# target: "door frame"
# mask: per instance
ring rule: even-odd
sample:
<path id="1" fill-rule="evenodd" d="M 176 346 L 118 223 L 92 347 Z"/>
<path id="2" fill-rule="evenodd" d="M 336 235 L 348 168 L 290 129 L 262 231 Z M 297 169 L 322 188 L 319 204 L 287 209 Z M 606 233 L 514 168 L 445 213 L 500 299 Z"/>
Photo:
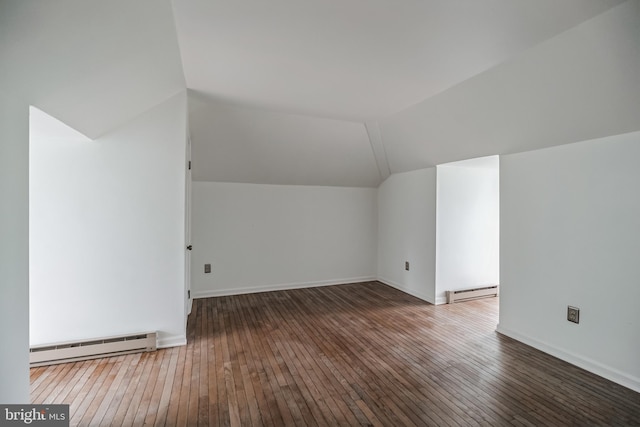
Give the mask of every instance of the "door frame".
<path id="1" fill-rule="evenodd" d="M 191 237 L 192 190 L 192 172 L 191 149 L 191 141 L 189 133 L 187 131 L 186 140 L 185 188 L 185 328 L 186 326 L 187 316 L 191 313 L 193 300 L 191 288 L 191 249 L 187 249 L 192 246 Z"/>

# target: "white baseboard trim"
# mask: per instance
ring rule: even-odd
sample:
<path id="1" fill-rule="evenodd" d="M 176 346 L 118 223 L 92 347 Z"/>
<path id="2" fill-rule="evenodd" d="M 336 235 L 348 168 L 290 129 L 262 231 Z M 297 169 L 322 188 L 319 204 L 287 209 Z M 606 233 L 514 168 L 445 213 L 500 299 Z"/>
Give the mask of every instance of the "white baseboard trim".
<path id="1" fill-rule="evenodd" d="M 446 297 L 442 296 L 438 296 L 440 297 L 436 297 L 436 303 L 434 304 L 439 305 L 446 304 L 447 302 Z"/>
<path id="2" fill-rule="evenodd" d="M 159 337 L 157 341 L 157 348 L 166 348 L 173 347 L 182 346 L 187 344 L 186 335 L 175 335 L 171 336 Z"/>
<path id="3" fill-rule="evenodd" d="M 496 331 L 501 334 L 507 336 L 539 350 L 550 355 L 602 377 L 635 391 L 640 393 L 640 378 L 638 378 L 574 353 L 562 349 L 528 336 L 503 327 L 498 324 Z"/>
<path id="4" fill-rule="evenodd" d="M 193 299 L 216 297 L 234 295 L 285 290 L 317 287 L 337 285 L 356 283 L 363 282 L 374 281 L 377 279 L 372 276 L 364 276 L 351 278 L 297 283 L 281 284 L 268 285 L 220 290 L 214 290 L 192 291 Z"/>
<path id="5" fill-rule="evenodd" d="M 408 289 L 404 286 L 397 283 L 389 279 L 382 277 L 378 277 L 377 280 L 378 281 L 401 291 L 408 294 L 418 298 L 431 304 L 435 304 L 431 297 L 421 293 L 414 290 Z"/>

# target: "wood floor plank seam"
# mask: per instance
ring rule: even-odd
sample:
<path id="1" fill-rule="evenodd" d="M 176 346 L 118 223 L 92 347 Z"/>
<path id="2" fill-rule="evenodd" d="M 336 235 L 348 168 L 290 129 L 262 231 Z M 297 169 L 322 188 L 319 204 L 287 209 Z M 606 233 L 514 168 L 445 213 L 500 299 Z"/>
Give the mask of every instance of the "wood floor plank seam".
<path id="1" fill-rule="evenodd" d="M 79 413 L 83 414 L 79 424 L 88 424 L 88 420 L 92 418 L 110 383 L 109 379 L 111 372 L 115 366 L 115 359 L 104 359 L 102 364 L 103 368 L 100 373 L 97 369 L 89 378 L 87 382 L 88 389 L 83 399 L 78 406 L 76 410 Z M 82 421 L 87 418 L 87 421 Z"/>
<path id="2" fill-rule="evenodd" d="M 268 382 L 269 388 L 273 394 L 277 407 L 272 407 L 274 412 L 279 413 L 284 425 L 292 425 L 295 423 L 294 418 L 295 412 L 289 404 L 293 404 L 292 399 L 287 399 L 283 390 L 280 386 L 279 379 L 283 376 L 277 374 L 279 367 L 276 362 L 275 356 L 271 351 L 270 345 L 264 339 L 260 339 L 263 335 L 250 334 L 255 338 L 255 343 L 258 357 L 264 361 L 262 365 L 265 370 L 264 375 Z M 255 313 L 246 313 L 248 319 L 252 319 L 254 323 L 258 323 L 258 319 L 255 317 Z M 297 413 L 300 413 L 300 418 L 296 417 L 299 421 L 302 416 L 302 412 L 296 406 Z M 308 421 L 304 423 L 300 422 L 300 424 L 309 425 Z M 264 391 L 268 394 L 268 389 Z M 249 298 L 254 297 L 250 295 Z"/>
<path id="3" fill-rule="evenodd" d="M 433 305 L 378 282 L 363 283 L 228 296 L 194 300 L 186 329 L 187 345 L 143 353 L 31 369 L 31 397 L 33 403 L 69 403 L 72 426 L 298 426 L 528 426 L 551 425 L 640 426 L 640 394 L 497 333 L 498 297 L 440 306 Z"/>
<path id="4" fill-rule="evenodd" d="M 439 372 L 445 374 L 447 371 L 446 367 L 443 366 L 441 371 Z M 446 351 L 446 347 L 441 347 L 441 353 L 447 352 Z M 551 416 L 553 416 L 553 412 L 550 412 Z M 521 399 L 526 397 L 522 396 Z M 522 412 L 527 412 L 526 410 Z M 460 341 L 462 341 L 461 339 Z"/>
<path id="5" fill-rule="evenodd" d="M 404 385 L 408 390 L 413 386 L 405 381 L 403 376 L 399 375 L 396 371 L 397 368 L 391 366 L 385 363 L 383 359 L 380 359 L 374 356 L 371 356 L 376 358 L 379 362 L 383 364 L 384 371 L 391 374 L 394 378 Z M 441 399 L 437 399 L 433 402 L 440 406 L 443 411 L 449 411 L 449 408 L 447 408 L 447 402 L 443 402 Z M 365 343 L 360 343 L 363 344 L 363 350 L 367 353 L 375 354 L 377 353 L 376 349 L 370 347 Z M 445 425 L 456 425 L 455 420 L 451 420 L 451 423 L 447 418 L 441 422 Z M 421 397 L 416 395 L 411 395 L 408 401 L 418 401 Z M 420 416 L 421 416 L 420 411 L 414 411 Z M 395 350 L 391 347 L 389 347 L 392 352 Z M 421 396 L 424 398 L 429 398 L 426 396 Z M 463 420 L 458 420 L 456 421 L 460 422 Z"/>
<path id="6" fill-rule="evenodd" d="M 347 348 L 342 349 L 344 350 L 342 351 L 337 352 L 347 358 L 354 357 L 356 356 L 354 354 L 347 354 L 347 352 L 350 353 L 352 349 Z M 331 337 L 327 336 L 325 332 L 324 339 L 324 343 L 331 343 L 332 341 Z M 382 401 L 383 397 L 385 397 L 384 394 L 379 392 L 377 396 L 378 401 Z M 367 375 L 371 375 L 371 373 L 365 373 L 364 371 L 360 370 L 360 375 L 363 376 Z M 441 424 L 446 424 L 443 420 Z M 318 332 L 321 329 L 317 329 Z M 393 405 L 395 407 L 396 407 L 394 403 Z"/>

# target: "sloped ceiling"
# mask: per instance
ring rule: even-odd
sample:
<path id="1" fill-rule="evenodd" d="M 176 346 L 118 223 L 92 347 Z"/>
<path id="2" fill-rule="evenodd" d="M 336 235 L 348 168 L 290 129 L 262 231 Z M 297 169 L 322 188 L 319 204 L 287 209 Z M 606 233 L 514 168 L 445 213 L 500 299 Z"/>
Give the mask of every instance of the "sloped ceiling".
<path id="1" fill-rule="evenodd" d="M 199 93 L 189 90 L 190 127 L 192 140 L 193 180 L 200 181 L 240 182 L 250 183 L 312 185 L 376 187 L 381 180 L 364 124 L 355 122 L 243 108 L 218 103 Z"/>
<path id="2" fill-rule="evenodd" d="M 433 97 L 380 121 L 380 127 L 390 167 L 393 172 L 407 171 L 462 159 L 526 151 L 640 130 L 640 1 L 631 1 L 617 7 L 554 38 L 539 44 L 520 55 Z"/>
<path id="3" fill-rule="evenodd" d="M 317 1 L 277 0 L 266 2 L 259 0 L 175 0 L 173 4 L 187 84 L 189 88 L 228 101 L 299 113 L 360 121 L 375 120 L 400 111 L 492 67 L 523 50 L 566 30 L 620 2 L 615 0 L 444 0 L 401 1 L 383 0 L 327 0 Z"/>
<path id="4" fill-rule="evenodd" d="M 34 94 L 31 104 L 93 139 L 188 88 L 190 130 L 194 155 L 194 176 L 198 180 L 309 185 L 376 186 L 390 174 L 474 157 L 515 152 L 640 129 L 640 0 L 393 0 L 277 0 L 266 2 L 255 0 L 55 0 L 0 1 L 0 50 L 3 54 L 0 79 L 24 73 L 31 87 L 19 88 L 21 82 L 12 82 L 21 92 Z M 38 57 L 26 57 L 24 52 L 40 51 Z"/>
<path id="5" fill-rule="evenodd" d="M 28 81 L 28 87 L 16 88 L 23 93 L 32 94 L 30 101 L 33 105 L 91 138 L 95 138 L 186 89 L 170 1 L 144 0 L 120 0 L 98 1 L 94 0 L 16 1 L 0 1 L 0 13 L 4 18 L 0 27 L 0 52 L 4 53 L 0 61 L 0 77 L 22 75 L 27 78 L 10 83 L 16 87 Z M 39 52 L 39 55 L 29 56 L 24 52 Z"/>
<path id="6" fill-rule="evenodd" d="M 623 2 L 618 0 L 425 0 L 421 1 L 349 0 L 297 1 L 172 0 L 186 83 L 190 91 L 190 127 L 195 156 L 195 179 L 202 180 L 317 185 L 376 186 L 390 173 L 426 167 L 440 163 L 570 142 L 589 133 L 576 128 L 574 122 L 599 115 L 601 107 L 572 113 L 567 123 L 556 125 L 575 91 L 591 79 L 605 77 L 608 86 L 613 85 L 603 56 L 591 58 L 585 43 L 595 42 L 599 50 L 615 42 L 610 36 L 605 45 L 589 37 L 583 42 L 563 39 L 561 34 Z M 571 75 L 573 57 L 565 50 L 578 48 L 577 64 L 596 67 L 577 80 Z M 551 119 L 553 133 L 530 132 L 538 126 L 547 127 L 546 119 Z M 556 65 L 562 82 L 568 79 L 574 86 L 564 89 L 554 77 Z M 578 98 L 580 103 L 606 91 L 595 89 Z M 559 104 L 553 91 L 561 89 Z M 546 42 L 553 47 L 534 49 Z M 612 118 L 611 114 L 603 116 L 601 122 Z"/>

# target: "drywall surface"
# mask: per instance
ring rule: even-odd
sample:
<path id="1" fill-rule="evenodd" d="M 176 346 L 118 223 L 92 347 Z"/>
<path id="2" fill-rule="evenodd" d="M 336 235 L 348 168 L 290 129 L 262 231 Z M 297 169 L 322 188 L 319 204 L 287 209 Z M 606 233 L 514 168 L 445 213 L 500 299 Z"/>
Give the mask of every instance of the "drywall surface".
<path id="1" fill-rule="evenodd" d="M 49 138 L 35 131 L 30 144 L 30 338 L 32 345 L 137 332 L 158 331 L 160 346 L 185 343 L 184 317 L 185 157 L 186 93 L 182 92 L 125 125 L 94 141 L 87 142 L 60 138 Z"/>
<path id="2" fill-rule="evenodd" d="M 640 262 L 640 200 L 638 196 L 640 145 L 640 132 L 501 157 L 501 291 L 499 332 L 503 333 L 640 392 L 640 311 L 637 304 L 640 299 Z M 580 324 L 566 321 L 568 304 L 580 308 Z"/>
<path id="3" fill-rule="evenodd" d="M 29 403 L 28 338 L 28 171 L 28 104 L 16 96 L 9 96 L 4 90 L 4 81 L 0 78 L 0 247 L 0 403 Z"/>
<path id="4" fill-rule="evenodd" d="M 358 188 L 266 185 L 206 182 L 193 182 L 193 221 L 192 288 L 195 297 L 201 297 L 369 280 L 375 279 L 376 247 L 376 188 Z M 205 263 L 212 264 L 212 273 L 204 274 Z"/>
<path id="5" fill-rule="evenodd" d="M 222 104 L 196 91 L 189 91 L 189 121 L 194 153 L 194 180 L 206 182 L 224 182 L 292 185 L 362 187 L 376 188 L 380 182 L 380 177 L 366 128 L 364 123 L 284 113 Z"/>
<path id="6" fill-rule="evenodd" d="M 445 302 L 445 291 L 465 289 L 499 284 L 499 236 L 500 232 L 499 205 L 499 156 L 487 157 L 437 166 L 437 230 L 436 253 L 436 302 L 441 303 Z"/>
<path id="7" fill-rule="evenodd" d="M 510 154 L 640 130 L 640 85 L 637 78 L 640 73 L 640 1 L 632 0 L 615 7 L 492 68 L 394 115 L 381 119 L 380 126 L 391 171 L 395 173 L 427 167 L 458 160 L 497 154 Z"/>
<path id="8" fill-rule="evenodd" d="M 184 88 L 178 48 L 175 38 L 175 27 L 169 3 L 145 0 L 134 3 L 119 1 L 90 3 L 74 0 L 61 0 L 56 2 L 2 2 L 0 17 L 0 136 L 0 305 L 0 403 L 29 403 L 29 374 L 28 365 L 29 329 L 28 169 L 29 155 L 29 105 L 37 105 L 94 136 L 128 120 Z M 127 17 L 123 19 L 122 9 L 127 9 Z"/>
<path id="9" fill-rule="evenodd" d="M 431 168 L 392 175 L 382 183 L 378 190 L 378 280 L 431 303 L 435 303 L 436 213 L 436 168 Z M 405 261 L 409 262 L 409 271 L 405 270 Z"/>

